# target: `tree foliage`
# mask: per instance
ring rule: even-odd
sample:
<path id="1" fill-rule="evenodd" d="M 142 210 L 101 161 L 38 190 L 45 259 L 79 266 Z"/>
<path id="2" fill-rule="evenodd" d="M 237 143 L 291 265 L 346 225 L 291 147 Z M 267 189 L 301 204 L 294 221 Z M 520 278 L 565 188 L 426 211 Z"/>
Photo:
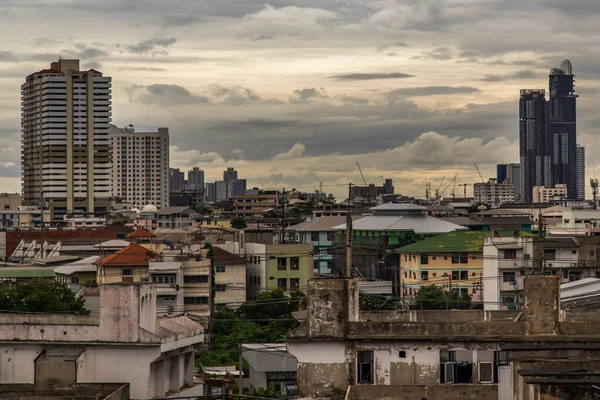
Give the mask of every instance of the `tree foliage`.
<path id="1" fill-rule="evenodd" d="M 282 342 L 286 340 L 287 333 L 298 325 L 291 313 L 305 307 L 306 294 L 299 292 L 293 292 L 288 296 L 280 289 L 261 293 L 256 300 L 246 302 L 236 310 L 226 307 L 219 308 L 213 315 L 212 325 L 212 334 L 210 348 L 202 352 L 198 360 L 202 365 L 237 365 L 239 361 L 239 345 L 243 343 Z"/>
<path id="2" fill-rule="evenodd" d="M 243 229 L 247 228 L 247 224 L 246 220 L 240 217 L 238 217 L 231 220 L 231 227 L 237 229 Z"/>
<path id="3" fill-rule="evenodd" d="M 433 285 L 421 286 L 418 291 L 415 297 L 413 307 L 414 309 L 431 310 L 454 309 L 471 309 L 471 296 L 467 294 L 459 297 L 458 292 L 454 290 L 449 293 L 445 291 L 439 286 Z"/>
<path id="4" fill-rule="evenodd" d="M 9 286 L 0 288 L 0 310 L 23 312 L 61 312 L 88 313 L 84 306 L 84 299 L 80 298 L 75 298 L 74 294 L 67 285 L 57 281 L 39 280 L 31 282 L 24 282 Z"/>
<path id="5" fill-rule="evenodd" d="M 374 295 L 366 293 L 359 293 L 359 309 L 362 310 L 378 311 L 381 310 L 395 310 L 395 304 L 384 296 Z"/>

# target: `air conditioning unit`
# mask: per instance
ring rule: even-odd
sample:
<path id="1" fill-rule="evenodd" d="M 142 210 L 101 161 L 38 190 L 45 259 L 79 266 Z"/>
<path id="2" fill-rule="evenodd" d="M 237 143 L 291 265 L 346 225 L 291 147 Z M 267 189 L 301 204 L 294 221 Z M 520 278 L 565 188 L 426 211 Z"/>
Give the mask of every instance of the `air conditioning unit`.
<path id="1" fill-rule="evenodd" d="M 176 284 L 170 284 L 169 287 L 172 288 L 176 288 Z"/>

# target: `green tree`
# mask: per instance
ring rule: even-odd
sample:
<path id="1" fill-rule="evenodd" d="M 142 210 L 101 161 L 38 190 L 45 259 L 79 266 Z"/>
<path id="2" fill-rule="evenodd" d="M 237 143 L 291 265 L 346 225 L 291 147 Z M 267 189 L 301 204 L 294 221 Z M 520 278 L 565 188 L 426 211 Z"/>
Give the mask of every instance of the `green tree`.
<path id="1" fill-rule="evenodd" d="M 239 359 L 239 344 L 244 343 L 277 342 L 285 341 L 286 334 L 298 325 L 291 313 L 306 306 L 306 295 L 301 292 L 293 292 L 288 296 L 282 290 L 278 289 L 273 291 L 264 292 L 254 301 L 247 301 L 236 310 L 226 307 L 219 308 L 213 314 L 211 322 L 211 338 L 210 346 L 200 351 L 197 363 L 207 366 L 224 365 L 238 365 Z"/>
<path id="2" fill-rule="evenodd" d="M 231 220 L 231 226 L 236 229 L 243 229 L 247 228 L 247 222 L 242 218 L 238 217 Z"/>
<path id="3" fill-rule="evenodd" d="M 9 286 L 0 288 L 0 309 L 8 311 L 29 312 L 56 312 L 89 313 L 84 306 L 84 299 L 80 298 L 75 298 L 74 294 L 67 285 L 57 281 L 39 280 L 31 282 L 24 282 Z"/>
<path id="4" fill-rule="evenodd" d="M 384 296 L 375 295 L 364 293 L 359 293 L 359 310 L 369 310 L 373 311 L 384 310 L 391 310 L 395 309 L 394 303 L 386 300 Z"/>
<path id="5" fill-rule="evenodd" d="M 427 286 L 421 286 L 418 291 L 415 297 L 414 302 L 414 309 L 433 310 L 438 310 L 446 308 L 446 302 L 447 298 L 446 294 L 441 287 L 432 284 Z"/>

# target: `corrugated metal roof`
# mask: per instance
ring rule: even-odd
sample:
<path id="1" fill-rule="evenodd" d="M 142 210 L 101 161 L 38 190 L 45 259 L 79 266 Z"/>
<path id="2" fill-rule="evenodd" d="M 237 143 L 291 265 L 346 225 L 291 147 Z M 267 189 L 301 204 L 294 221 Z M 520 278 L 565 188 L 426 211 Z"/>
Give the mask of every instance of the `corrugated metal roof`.
<path id="1" fill-rule="evenodd" d="M 459 252 L 483 252 L 483 244 L 486 236 L 490 236 L 494 233 L 487 231 L 457 231 L 439 235 L 416 243 L 401 247 L 398 252 L 405 253 L 436 253 Z M 494 231 L 501 237 L 512 237 L 515 233 L 512 231 Z M 523 236 L 531 234 L 525 232 L 520 232 Z M 501 244 L 496 247 L 500 248 Z"/>
<path id="2" fill-rule="evenodd" d="M 30 267 L 19 267 L 17 268 L 0 268 L 0 278 L 8 279 L 13 278 L 55 278 L 55 272 L 51 268 L 47 268 L 41 267 L 42 268 Z"/>
<path id="3" fill-rule="evenodd" d="M 253 369 L 259 372 L 290 372 L 297 371 L 297 361 L 292 355 L 287 352 L 287 345 L 283 343 L 283 349 L 281 343 L 265 343 L 261 344 L 254 344 L 251 348 L 247 348 L 248 345 L 243 345 L 242 355 Z"/>
<path id="4" fill-rule="evenodd" d="M 58 274 L 65 275 L 71 275 L 77 272 L 96 272 L 97 269 L 94 263 L 99 260 L 99 256 L 93 256 L 80 260 L 76 261 L 72 263 L 54 268 L 54 272 Z"/>
<path id="5" fill-rule="evenodd" d="M 316 231 L 320 232 L 325 231 L 331 231 L 336 225 L 343 224 L 346 220 L 346 216 L 323 216 L 325 217 L 320 217 L 295 225 L 286 228 L 287 231 L 306 231 L 311 232 Z M 359 218 L 358 216 L 354 216 L 353 219 Z"/>
<path id="6" fill-rule="evenodd" d="M 418 234 L 437 233 L 445 233 L 458 230 L 464 230 L 468 228 L 426 215 L 376 215 L 374 216 L 367 216 L 353 221 L 353 230 L 360 230 L 389 231 L 413 231 Z M 333 227 L 333 229 L 346 230 L 346 223 Z"/>

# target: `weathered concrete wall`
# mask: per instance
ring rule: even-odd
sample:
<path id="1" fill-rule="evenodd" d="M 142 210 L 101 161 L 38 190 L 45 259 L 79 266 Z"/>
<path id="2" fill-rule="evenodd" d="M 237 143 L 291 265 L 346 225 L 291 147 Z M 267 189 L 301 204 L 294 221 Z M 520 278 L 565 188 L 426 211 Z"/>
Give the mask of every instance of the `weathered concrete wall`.
<path id="1" fill-rule="evenodd" d="M 350 364 L 346 363 L 330 363 L 326 364 L 322 363 L 318 364 L 309 363 L 298 365 L 298 390 L 301 398 L 343 398 L 350 383 L 349 379 L 350 371 L 349 372 Z"/>
<path id="2" fill-rule="evenodd" d="M 55 383 L 69 383 L 76 382 L 76 365 L 75 361 L 58 360 L 54 361 L 49 360 L 43 361 L 39 359 L 35 366 L 36 370 L 35 381 L 36 384 Z"/>
<path id="3" fill-rule="evenodd" d="M 375 399 L 396 400 L 421 400 L 425 399 L 430 400 L 498 400 L 498 389 L 497 385 L 436 385 L 426 386 L 422 385 L 410 386 L 384 386 L 362 385 L 356 385 L 351 388 L 350 400 L 371 400 Z"/>
<path id="4" fill-rule="evenodd" d="M 414 310 L 410 311 L 360 311 L 360 321 L 365 322 L 460 322 L 472 322 L 495 321 L 512 321 L 518 316 L 519 311 L 502 310 L 496 311 L 470 310 Z"/>
<path id="5" fill-rule="evenodd" d="M 356 322 L 348 324 L 348 339 L 363 339 L 367 338 L 378 339 L 403 339 L 438 340 L 443 339 L 450 340 L 459 338 L 463 339 L 498 340 L 510 338 L 516 339 L 525 336 L 525 323 L 520 323 L 495 321 L 497 322 L 429 322 L 425 323 L 415 322 Z"/>
<path id="6" fill-rule="evenodd" d="M 300 342 L 288 342 L 288 352 L 298 360 L 298 388 L 300 397 L 329 397 L 340 394 L 340 390 L 345 391 L 353 378 L 355 362 L 347 343 L 339 341 L 314 342 L 304 341 Z"/>
<path id="7" fill-rule="evenodd" d="M 347 325 L 348 321 L 357 321 L 359 318 L 358 303 L 358 281 L 355 279 L 311 279 L 308 284 L 308 332 L 310 337 L 336 338 L 340 338 L 344 337 L 347 331 Z"/>
<path id="8" fill-rule="evenodd" d="M 524 281 L 524 312 L 523 317 L 526 327 L 526 335 L 536 334 L 551 335 L 558 333 L 558 329 L 560 310 L 560 277 L 527 276 Z"/>
<path id="9" fill-rule="evenodd" d="M 478 400 L 498 400 L 498 385 L 491 384 L 489 385 L 481 385 L 455 384 L 453 385 L 439 385 L 429 386 L 428 389 L 427 400 L 463 400 L 467 399 Z"/>

